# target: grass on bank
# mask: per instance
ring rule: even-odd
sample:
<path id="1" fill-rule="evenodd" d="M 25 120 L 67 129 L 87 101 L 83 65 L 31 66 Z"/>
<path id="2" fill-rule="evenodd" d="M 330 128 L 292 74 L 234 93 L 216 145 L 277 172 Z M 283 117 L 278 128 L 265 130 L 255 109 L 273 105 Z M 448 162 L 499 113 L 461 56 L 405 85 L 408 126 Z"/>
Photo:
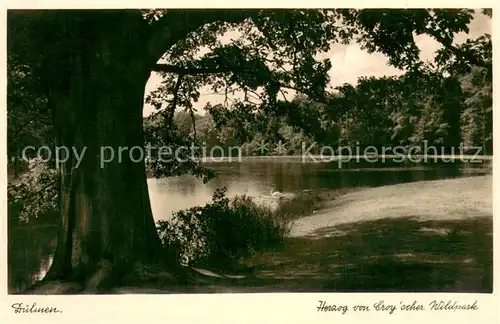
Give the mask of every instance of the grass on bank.
<path id="1" fill-rule="evenodd" d="M 459 220 L 433 220 L 423 221 L 417 217 L 387 218 L 354 222 L 316 230 L 314 234 L 319 238 L 301 237 L 288 238 L 284 246 L 278 250 L 261 253 L 244 260 L 244 264 L 247 268 L 245 285 L 254 285 L 253 291 L 270 292 L 288 291 L 321 292 L 333 291 L 406 292 L 460 292 L 491 293 L 493 288 L 493 220 L 490 214 L 485 216 Z"/>
<path id="2" fill-rule="evenodd" d="M 413 182 L 377 187 L 348 193 L 336 199 L 327 201 L 321 211 L 296 221 L 290 236 L 300 236 L 309 235 L 317 229 L 325 228 L 342 224 L 386 218 L 396 218 L 416 216 L 421 220 L 455 220 L 487 215 L 492 215 L 493 196 L 492 191 L 493 180 L 491 175 L 484 175 L 459 178 Z"/>
<path id="3" fill-rule="evenodd" d="M 228 275 L 229 271 L 210 271 L 199 269 L 191 275 L 189 282 L 181 284 L 175 281 L 167 274 L 155 275 L 148 283 L 142 282 L 115 288 L 110 292 L 119 294 L 142 293 L 256 293 L 289 292 L 446 292 L 491 293 L 493 286 L 493 221 L 491 215 L 463 220 L 422 221 L 414 217 L 392 218 L 355 222 L 322 229 L 318 240 L 305 237 L 287 238 L 282 246 L 275 249 L 254 254 L 242 260 L 237 274 Z"/>

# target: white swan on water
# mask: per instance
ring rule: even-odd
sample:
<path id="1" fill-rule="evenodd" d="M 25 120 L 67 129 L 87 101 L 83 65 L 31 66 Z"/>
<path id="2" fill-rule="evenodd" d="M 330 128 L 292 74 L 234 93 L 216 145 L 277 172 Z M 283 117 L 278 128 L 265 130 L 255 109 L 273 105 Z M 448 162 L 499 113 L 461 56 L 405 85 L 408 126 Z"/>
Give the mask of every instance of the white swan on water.
<path id="1" fill-rule="evenodd" d="M 270 195 L 271 196 L 274 198 L 283 198 L 284 196 L 281 192 L 277 191 L 273 192 L 273 191 L 271 188 Z"/>

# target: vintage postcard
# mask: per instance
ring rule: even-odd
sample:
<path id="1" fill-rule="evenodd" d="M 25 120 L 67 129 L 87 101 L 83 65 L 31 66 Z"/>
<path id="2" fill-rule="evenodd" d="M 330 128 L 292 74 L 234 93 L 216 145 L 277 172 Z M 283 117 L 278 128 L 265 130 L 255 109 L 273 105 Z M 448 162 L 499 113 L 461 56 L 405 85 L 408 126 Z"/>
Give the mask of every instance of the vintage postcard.
<path id="1" fill-rule="evenodd" d="M 303 3 L 281 8 L 231 8 L 161 8 L 162 4 L 141 9 L 123 3 L 100 7 L 13 5 L 5 11 L 5 105 L 4 196 L 5 294 L 1 310 L 7 323 L 58 321 L 192 323 L 200 321 L 238 323 L 270 322 L 414 322 L 495 323 L 500 320 L 494 286 L 494 163 L 493 36 L 495 8 L 470 2 L 461 7 L 445 3 L 421 8 L 403 3 L 398 7 L 347 4 L 320 4 L 305 9 Z"/>

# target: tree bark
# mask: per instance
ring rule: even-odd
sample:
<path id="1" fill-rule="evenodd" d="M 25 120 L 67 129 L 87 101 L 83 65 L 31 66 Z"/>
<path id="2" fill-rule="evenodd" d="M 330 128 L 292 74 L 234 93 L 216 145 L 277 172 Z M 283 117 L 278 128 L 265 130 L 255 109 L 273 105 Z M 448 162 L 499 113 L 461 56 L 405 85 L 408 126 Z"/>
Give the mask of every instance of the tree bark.
<path id="1" fill-rule="evenodd" d="M 134 162 L 140 157 L 139 149 L 134 148 L 132 158 L 129 151 L 134 147 L 143 148 L 142 110 L 145 85 L 149 76 L 149 60 L 138 52 L 142 45 L 139 37 L 134 37 L 135 26 L 115 24 L 95 20 L 83 23 L 70 44 L 66 61 L 56 68 L 49 90 L 55 131 L 56 145 L 67 147 L 70 151 L 71 159 L 58 165 L 60 178 L 60 206 L 61 228 L 53 263 L 46 277 L 47 280 L 77 280 L 98 286 L 102 283 L 92 279 L 93 273 L 101 278 L 103 269 L 109 272 L 108 277 L 119 275 L 119 271 L 134 263 L 155 263 L 161 261 L 161 243 L 157 234 L 148 196 L 144 159 Z M 74 154 L 75 150 L 80 154 L 85 152 L 79 166 Z"/>
<path id="2" fill-rule="evenodd" d="M 487 126 L 486 121 L 486 110 L 484 104 L 483 104 L 481 108 L 482 120 L 481 119 L 482 137 L 482 147 L 483 151 L 481 152 L 483 156 L 487 156 L 488 154 L 488 150 L 486 140 L 486 130 Z"/>
<path id="3" fill-rule="evenodd" d="M 20 167 L 19 158 L 20 154 L 19 143 L 16 143 L 16 153 L 14 156 L 13 166 L 14 172 L 14 179 L 16 179 L 19 177 L 20 173 Z"/>

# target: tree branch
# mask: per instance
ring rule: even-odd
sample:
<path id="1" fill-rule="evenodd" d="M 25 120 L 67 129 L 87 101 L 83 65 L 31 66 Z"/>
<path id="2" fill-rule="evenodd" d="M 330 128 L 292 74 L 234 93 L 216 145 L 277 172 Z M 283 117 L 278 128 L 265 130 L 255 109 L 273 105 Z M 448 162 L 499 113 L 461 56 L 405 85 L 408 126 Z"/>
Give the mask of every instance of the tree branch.
<path id="1" fill-rule="evenodd" d="M 167 125 L 171 126 L 172 124 L 175 111 L 177 105 L 178 97 L 178 92 L 182 82 L 183 74 L 180 74 L 177 79 L 177 80 L 174 91 L 174 95 L 172 105 L 170 108 L 170 113 L 168 117 Z"/>
<path id="2" fill-rule="evenodd" d="M 196 129 L 196 120 L 192 106 L 189 110 L 190 112 L 190 116 L 192 120 L 193 126 L 193 136 L 195 143 L 196 141 L 196 136 L 197 138 Z"/>
<path id="3" fill-rule="evenodd" d="M 286 102 L 289 102 L 284 92 L 281 88 L 280 86 L 279 92 L 282 94 L 283 97 Z"/>
<path id="4" fill-rule="evenodd" d="M 186 37 L 190 33 L 206 24 L 218 21 L 222 21 L 230 23 L 240 23 L 249 18 L 257 14 L 259 10 L 240 10 L 236 9 L 230 10 L 207 10 L 203 9 L 183 10 L 176 10 L 174 9 L 169 11 L 151 26 L 151 30 L 150 37 L 147 43 L 147 49 L 153 59 L 157 60 L 171 47 L 178 42 Z"/>
<path id="5" fill-rule="evenodd" d="M 15 130 L 13 136 L 12 134 L 10 139 L 9 137 L 9 141 L 13 141 L 17 139 L 17 138 L 21 133 L 24 129 L 26 127 L 35 120 L 31 119 L 25 123 L 18 127 L 19 128 Z M 39 113 L 38 112 L 35 116 L 35 117 L 39 115 Z"/>
<path id="6" fill-rule="evenodd" d="M 39 195 L 44 191 L 53 186 L 56 184 L 57 184 L 57 180 L 53 180 L 55 181 L 50 182 L 46 185 L 40 189 L 34 192 L 29 193 L 25 195 L 18 199 L 18 200 L 22 200 L 25 201 L 25 200 L 29 201 L 32 199 L 33 199 Z"/>
<path id="7" fill-rule="evenodd" d="M 233 66 L 211 67 L 202 68 L 194 67 L 186 67 L 178 66 L 167 64 L 156 64 L 153 70 L 158 71 L 183 75 L 217 74 L 222 73 L 243 73 L 256 74 L 262 77 L 268 78 L 268 75 L 265 76 L 255 70 L 250 69 L 246 69 L 241 66 Z M 287 88 L 304 94 L 308 96 L 313 100 L 325 104 L 330 104 L 329 100 L 323 97 L 319 97 L 315 95 L 310 91 L 306 89 L 302 89 L 282 82 L 281 81 L 269 79 L 265 80 L 263 78 L 263 84 L 268 81 L 275 82 L 279 88 Z"/>
<path id="8" fill-rule="evenodd" d="M 491 69 L 491 65 L 479 59 L 470 53 L 462 50 L 458 47 L 450 43 L 443 37 L 436 32 L 428 29 L 427 33 L 432 36 L 435 40 L 441 44 L 458 58 L 460 57 L 465 59 L 469 61 L 473 65 L 487 69 Z"/>
<path id="9" fill-rule="evenodd" d="M 226 73 L 233 72 L 234 67 L 212 67 L 206 68 L 188 67 L 184 67 L 166 64 L 157 64 L 153 67 L 153 71 L 162 72 L 172 73 L 182 75 L 190 75 L 211 74 Z"/>

